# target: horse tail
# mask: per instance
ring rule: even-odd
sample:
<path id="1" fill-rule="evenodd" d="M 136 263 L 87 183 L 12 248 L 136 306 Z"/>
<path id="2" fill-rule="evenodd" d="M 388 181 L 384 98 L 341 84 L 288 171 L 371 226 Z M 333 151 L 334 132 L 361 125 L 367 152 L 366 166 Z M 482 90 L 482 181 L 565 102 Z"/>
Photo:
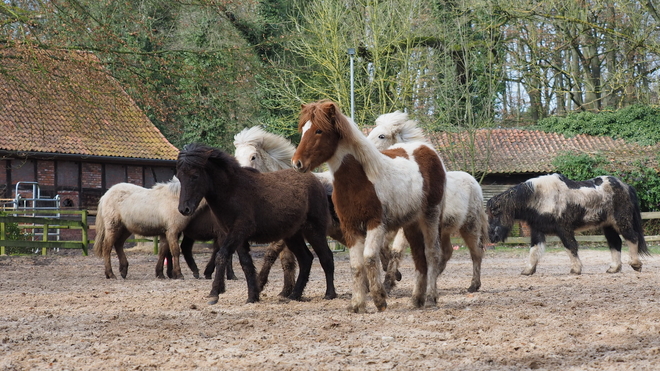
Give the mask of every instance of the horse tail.
<path id="1" fill-rule="evenodd" d="M 633 208 L 632 223 L 632 227 L 634 231 L 637 235 L 638 243 L 638 253 L 644 255 L 650 256 L 651 255 L 644 237 L 643 227 L 642 224 L 640 204 L 636 191 L 633 186 L 628 186 L 630 197 L 632 204 Z"/>
<path id="2" fill-rule="evenodd" d="M 481 246 L 485 251 L 486 245 L 491 242 L 489 238 L 489 227 L 488 218 L 483 208 L 483 202 L 479 209 L 480 229 L 481 235 L 480 242 Z"/>
<path id="3" fill-rule="evenodd" d="M 96 256 L 101 257 L 103 256 L 103 248 L 105 236 L 105 224 L 103 218 L 103 214 L 101 206 L 102 202 L 99 202 L 97 209 L 97 213 L 95 221 L 96 231 L 96 237 L 95 235 L 93 250 Z"/>

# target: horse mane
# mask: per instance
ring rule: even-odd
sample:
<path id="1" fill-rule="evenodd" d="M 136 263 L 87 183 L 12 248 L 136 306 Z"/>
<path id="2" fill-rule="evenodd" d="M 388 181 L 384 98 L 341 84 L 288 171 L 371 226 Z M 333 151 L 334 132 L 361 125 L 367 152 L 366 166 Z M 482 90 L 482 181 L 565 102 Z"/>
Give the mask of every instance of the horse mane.
<path id="1" fill-rule="evenodd" d="M 192 143 L 185 146 L 180 152 L 177 159 L 177 166 L 184 165 L 196 167 L 205 167 L 209 160 L 213 160 L 214 163 L 218 164 L 222 164 L 229 169 L 240 169 L 241 167 L 237 160 L 234 157 L 219 149 L 198 143 Z"/>
<path id="2" fill-rule="evenodd" d="M 389 132 L 392 137 L 395 138 L 397 143 L 402 142 L 412 142 L 417 141 L 424 142 L 428 142 L 428 141 L 424 134 L 422 129 L 417 126 L 417 121 L 408 118 L 408 113 L 396 110 L 397 111 L 381 115 L 375 121 L 377 126 Z"/>
<path id="3" fill-rule="evenodd" d="M 234 136 L 234 145 L 237 147 L 247 145 L 253 146 L 264 151 L 283 168 L 291 168 L 290 163 L 296 149 L 289 140 L 281 136 L 265 131 L 259 126 L 255 126 L 251 128 L 246 128 Z"/>
<path id="4" fill-rule="evenodd" d="M 152 186 L 151 188 L 154 190 L 160 190 L 165 189 L 171 193 L 171 194 L 178 195 L 180 194 L 180 183 L 177 177 L 175 175 L 172 179 L 166 182 L 159 182 Z"/>

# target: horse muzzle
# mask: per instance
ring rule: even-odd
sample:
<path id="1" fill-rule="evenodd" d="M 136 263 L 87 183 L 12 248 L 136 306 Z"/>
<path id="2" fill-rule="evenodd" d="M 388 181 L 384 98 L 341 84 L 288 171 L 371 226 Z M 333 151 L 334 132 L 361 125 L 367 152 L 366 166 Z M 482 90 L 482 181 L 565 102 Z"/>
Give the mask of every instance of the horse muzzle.
<path id="1" fill-rule="evenodd" d="M 189 216 L 193 214 L 195 210 L 196 209 L 189 206 L 179 206 L 178 211 L 184 216 Z"/>
<path id="2" fill-rule="evenodd" d="M 309 170 L 309 166 L 305 166 L 302 161 L 303 160 L 295 160 L 295 162 L 292 158 L 292 167 L 297 171 L 303 173 L 307 172 Z"/>

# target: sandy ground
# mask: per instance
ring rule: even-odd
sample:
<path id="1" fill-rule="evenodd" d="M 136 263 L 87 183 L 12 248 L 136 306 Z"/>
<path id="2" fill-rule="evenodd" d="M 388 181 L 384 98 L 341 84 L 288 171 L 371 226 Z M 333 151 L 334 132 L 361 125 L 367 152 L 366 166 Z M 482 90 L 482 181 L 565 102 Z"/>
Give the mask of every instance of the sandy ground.
<path id="1" fill-rule="evenodd" d="M 511 252 L 489 250 L 483 264 L 482 290 L 471 295 L 466 291 L 471 275 L 471 262 L 465 249 L 458 250 L 439 281 L 441 295 L 437 308 L 410 309 L 413 274 L 412 262 L 408 256 L 403 263 L 403 278 L 388 300 L 388 310 L 378 314 L 370 301 L 367 314 L 350 314 L 347 310 L 350 299 L 350 270 L 347 252 L 336 254 L 336 280 L 339 298 L 331 301 L 322 300 L 325 284 L 317 258 L 302 302 L 288 302 L 277 297 L 281 286 L 281 268 L 275 267 L 259 303 L 245 305 L 246 287 L 240 268 L 235 264 L 240 281 L 232 281 L 216 306 L 206 304 L 211 281 L 194 279 L 185 267 L 186 280 L 157 280 L 154 274 L 155 256 L 141 252 L 130 252 L 128 279 L 106 280 L 100 258 L 75 255 L 52 255 L 45 257 L 0 257 L 0 370 L 161 370 L 218 369 L 291 370 L 304 369 L 325 370 L 450 369 L 459 370 L 660 370 L 660 258 L 647 258 L 642 273 L 635 272 L 626 264 L 621 274 L 606 274 L 610 254 L 605 250 L 580 250 L 584 266 L 582 276 L 571 276 L 568 256 L 561 250 L 549 250 L 534 277 L 520 276 L 528 249 Z M 209 253 L 202 249 L 196 255 L 199 264 L 204 265 Z M 256 265 L 260 266 L 260 251 L 254 251 Z"/>

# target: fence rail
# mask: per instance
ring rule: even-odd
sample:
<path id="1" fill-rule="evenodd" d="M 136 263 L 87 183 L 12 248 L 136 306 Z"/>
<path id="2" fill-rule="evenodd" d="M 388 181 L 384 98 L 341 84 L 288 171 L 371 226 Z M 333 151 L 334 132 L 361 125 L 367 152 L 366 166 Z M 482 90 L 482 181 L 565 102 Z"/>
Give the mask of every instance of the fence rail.
<path id="1" fill-rule="evenodd" d="M 20 216 L 26 214 L 32 214 L 33 210 L 13 210 L 8 212 L 12 215 L 0 215 L 0 255 L 6 255 L 6 247 L 24 247 L 36 249 L 41 249 L 42 255 L 46 255 L 48 248 L 81 249 L 84 256 L 88 256 L 88 246 L 94 242 L 88 238 L 89 229 L 95 229 L 94 225 L 89 226 L 88 221 L 89 212 L 85 210 L 39 210 L 40 213 L 60 214 L 60 218 Z M 7 223 L 16 223 L 22 230 L 32 230 L 35 236 L 34 230 L 41 230 L 42 240 L 6 240 Z M 58 241 L 48 240 L 48 233 L 49 229 L 82 229 L 82 237 L 80 241 Z M 580 242 L 607 242 L 603 235 L 589 235 L 587 236 L 576 236 L 576 240 Z M 504 244 L 527 244 L 531 242 L 529 237 L 509 237 Z M 152 238 L 130 239 L 126 242 L 153 242 L 155 255 L 158 251 L 158 237 Z M 660 219 L 660 212 L 645 212 L 641 215 L 643 220 Z M 645 236 L 646 242 L 660 242 L 660 235 Z M 548 235 L 547 242 L 559 242 L 558 237 Z M 463 244 L 462 238 L 452 238 L 452 243 Z"/>

